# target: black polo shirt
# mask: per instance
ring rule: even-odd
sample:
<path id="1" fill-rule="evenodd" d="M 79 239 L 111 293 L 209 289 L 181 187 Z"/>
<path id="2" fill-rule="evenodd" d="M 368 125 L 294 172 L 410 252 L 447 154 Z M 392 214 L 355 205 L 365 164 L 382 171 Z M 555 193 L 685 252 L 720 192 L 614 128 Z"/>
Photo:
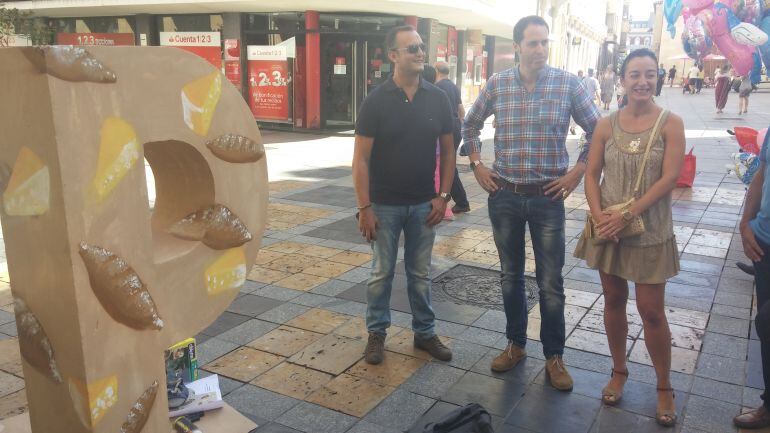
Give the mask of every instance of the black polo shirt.
<path id="1" fill-rule="evenodd" d="M 392 205 L 413 205 L 431 200 L 436 194 L 434 179 L 438 139 L 440 135 L 452 133 L 452 114 L 448 97 L 442 90 L 422 79 L 413 100 L 409 101 L 404 91 L 396 85 L 391 77 L 370 93 L 364 101 L 357 119 L 355 134 L 374 139 L 369 168 L 370 178 L 370 198 L 373 203 Z"/>

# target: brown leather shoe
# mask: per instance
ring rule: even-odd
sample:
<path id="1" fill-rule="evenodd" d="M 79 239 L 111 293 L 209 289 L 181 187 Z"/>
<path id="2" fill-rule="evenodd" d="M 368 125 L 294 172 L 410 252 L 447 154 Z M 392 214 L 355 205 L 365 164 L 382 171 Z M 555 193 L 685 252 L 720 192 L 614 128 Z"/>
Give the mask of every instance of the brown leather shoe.
<path id="1" fill-rule="evenodd" d="M 732 420 L 737 427 L 748 429 L 758 429 L 770 426 L 770 413 L 764 405 L 745 413 L 737 416 Z"/>
<path id="2" fill-rule="evenodd" d="M 546 375 L 555 389 L 562 391 L 571 391 L 573 387 L 573 381 L 567 370 L 562 358 L 561 355 L 554 355 L 548 359 L 545 364 Z"/>
<path id="3" fill-rule="evenodd" d="M 365 350 L 365 361 L 370 364 L 375 365 L 379 364 L 383 361 L 384 351 L 384 346 L 385 336 L 383 335 L 372 332 L 370 332 Z"/>
<path id="4" fill-rule="evenodd" d="M 426 339 L 421 338 L 416 335 L 414 337 L 414 347 L 426 351 L 435 358 L 442 361 L 451 361 L 452 357 L 452 353 L 450 349 L 443 344 L 437 335 L 435 335 L 430 338 Z"/>
<path id="5" fill-rule="evenodd" d="M 500 355 L 495 358 L 491 364 L 491 370 L 495 372 L 504 372 L 513 368 L 523 359 L 527 356 L 526 351 L 522 348 L 509 341 L 509 342 L 506 348 Z"/>

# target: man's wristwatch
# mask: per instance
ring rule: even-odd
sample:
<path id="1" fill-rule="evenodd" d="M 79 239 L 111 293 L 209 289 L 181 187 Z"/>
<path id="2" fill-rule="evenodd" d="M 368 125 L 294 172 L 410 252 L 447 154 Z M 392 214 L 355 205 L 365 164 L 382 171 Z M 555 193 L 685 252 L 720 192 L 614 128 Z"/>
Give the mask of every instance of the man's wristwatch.
<path id="1" fill-rule="evenodd" d="M 449 202 L 451 200 L 451 196 L 449 193 L 443 192 L 438 194 L 438 197 L 442 198 L 445 202 Z"/>
<path id="2" fill-rule="evenodd" d="M 472 171 L 476 169 L 475 168 L 482 164 L 483 163 L 479 160 L 475 160 L 477 161 L 471 161 L 470 163 L 470 167 Z"/>
<path id="3" fill-rule="evenodd" d="M 630 210 L 626 209 L 621 214 L 624 221 L 628 222 L 632 221 L 634 217 Z"/>

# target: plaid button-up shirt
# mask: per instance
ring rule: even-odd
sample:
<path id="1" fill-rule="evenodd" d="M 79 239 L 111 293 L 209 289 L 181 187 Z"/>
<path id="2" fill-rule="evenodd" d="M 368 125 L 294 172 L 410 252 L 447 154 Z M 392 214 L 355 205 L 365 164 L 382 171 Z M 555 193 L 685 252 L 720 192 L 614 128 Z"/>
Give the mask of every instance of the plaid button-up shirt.
<path id="1" fill-rule="evenodd" d="M 471 153 L 481 151 L 480 132 L 484 125 L 485 119 L 494 114 L 494 142 L 495 158 L 493 170 L 505 180 L 518 184 L 544 184 L 565 175 L 569 166 L 569 157 L 566 147 L 566 139 L 571 116 L 586 132 L 586 139 L 589 144 L 597 121 L 601 117 L 592 97 L 576 76 L 562 70 L 547 66 L 540 72 L 534 91 L 529 93 L 521 81 L 518 68 L 513 68 L 492 76 L 467 114 L 463 125 L 463 138 Z M 589 148 L 587 143 L 577 160 L 585 162 Z"/>

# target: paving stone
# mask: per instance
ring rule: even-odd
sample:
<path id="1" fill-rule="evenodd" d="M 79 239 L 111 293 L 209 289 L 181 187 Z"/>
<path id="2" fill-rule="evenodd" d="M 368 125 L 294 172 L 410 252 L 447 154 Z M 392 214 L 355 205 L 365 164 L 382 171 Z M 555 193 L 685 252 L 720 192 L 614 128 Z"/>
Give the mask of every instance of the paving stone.
<path id="1" fill-rule="evenodd" d="M 745 407 L 754 408 L 758 407 L 763 404 L 763 399 L 762 401 L 761 396 L 765 390 L 753 388 L 748 386 L 744 386 L 742 390 L 742 406 Z"/>
<path id="2" fill-rule="evenodd" d="M 488 347 L 492 347 L 496 341 L 504 335 L 504 334 L 497 332 L 474 327 L 466 327 L 468 328 L 455 338 Z"/>
<path id="3" fill-rule="evenodd" d="M 332 300 L 332 298 L 328 296 L 320 295 L 313 293 L 304 293 L 290 301 L 295 304 L 303 305 L 307 307 L 318 307 Z"/>
<path id="4" fill-rule="evenodd" d="M 308 311 L 310 308 L 305 306 L 292 303 L 285 303 L 257 316 L 258 319 L 279 324 L 286 322 Z"/>
<path id="5" fill-rule="evenodd" d="M 375 424 L 365 421 L 359 421 L 349 430 L 345 433 L 401 433 L 401 430 L 393 429 Z"/>
<path id="6" fill-rule="evenodd" d="M 347 374 L 368 380 L 383 385 L 394 387 L 398 387 L 427 362 L 418 358 L 411 357 L 393 352 L 388 352 L 384 357 L 383 362 L 377 365 L 371 365 L 362 359 L 346 371 Z"/>
<path id="7" fill-rule="evenodd" d="M 313 293 L 333 297 L 347 290 L 352 287 L 355 283 L 350 282 L 336 279 L 332 279 L 314 288 L 309 292 Z"/>
<path id="8" fill-rule="evenodd" d="M 488 410 L 490 414 L 501 416 L 507 415 L 511 408 L 515 406 L 526 390 L 526 384 L 516 381 L 499 379 L 469 371 L 442 396 L 441 400 L 459 405 L 463 405 L 474 402 L 479 403 Z"/>
<path id="9" fill-rule="evenodd" d="M 452 360 L 445 363 L 449 365 L 466 370 L 468 370 L 487 352 L 488 348 L 471 342 L 459 340 L 451 340 L 448 345 L 452 353 Z M 433 360 L 436 362 L 440 362 L 444 363 L 444 361 Z"/>
<path id="10" fill-rule="evenodd" d="M 368 280 L 371 274 L 371 269 L 361 267 L 357 267 L 340 275 L 336 277 L 337 279 L 354 283 L 359 283 Z"/>
<path id="11" fill-rule="evenodd" d="M 435 399 L 439 399 L 465 374 L 464 370 L 438 363 L 429 362 L 425 364 L 403 383 L 399 389 L 403 389 L 418 394 Z"/>
<path id="12" fill-rule="evenodd" d="M 746 361 L 709 354 L 704 353 L 700 355 L 695 375 L 733 384 L 740 385 L 744 385 L 744 374 L 746 367 Z"/>
<path id="13" fill-rule="evenodd" d="M 323 334 L 283 325 L 275 329 L 248 343 L 247 346 L 263 351 L 286 357 L 293 355 L 307 346 L 312 343 L 323 337 Z"/>
<path id="14" fill-rule="evenodd" d="M 319 308 L 314 308 L 286 322 L 286 325 L 315 332 L 327 334 L 347 321 L 351 318 L 350 316 Z"/>
<path id="15" fill-rule="evenodd" d="M 658 425 L 653 418 L 648 417 L 622 410 L 622 409 L 605 406 L 601 408 L 593 425 L 590 430 L 590 433 L 613 433 L 617 432 L 638 433 L 663 433 L 670 432 L 672 429 Z"/>
<path id="16" fill-rule="evenodd" d="M 546 388 L 536 384 L 531 386 L 521 400 L 506 418 L 506 424 L 511 424 L 536 431 L 559 432 L 563 431 L 576 432 L 587 432 L 593 423 L 595 418 L 602 404 L 598 400 L 576 394 L 569 394 Z M 559 407 L 559 416 L 553 416 L 553 407 Z"/>
<path id="17" fill-rule="evenodd" d="M 237 314 L 255 317 L 277 306 L 281 305 L 281 302 L 274 299 L 248 294 L 237 297 L 228 308 L 228 311 Z"/>
<path id="18" fill-rule="evenodd" d="M 4 397 L 14 393 L 25 388 L 25 384 L 24 380 L 20 378 L 9 373 L 4 372 L 0 371 L 0 397 Z"/>
<path id="19" fill-rule="evenodd" d="M 364 417 L 364 421 L 394 429 L 401 431 L 406 430 L 435 403 L 435 400 L 401 389 L 397 389 L 384 400 L 377 407 Z"/>
<path id="20" fill-rule="evenodd" d="M 687 374 L 692 374 L 695 370 L 699 352 L 692 350 L 685 349 L 677 347 L 671 347 L 671 370 L 675 372 L 679 372 Z M 629 356 L 629 360 L 635 362 L 648 365 L 652 365 L 652 361 L 648 351 L 644 340 L 639 339 L 634 344 Z"/>
<path id="21" fill-rule="evenodd" d="M 247 382 L 251 380 L 281 363 L 286 358 L 246 347 L 241 347 L 209 363 L 205 366 L 206 370 L 210 371 L 219 375 L 232 378 L 243 382 Z"/>
<path id="22" fill-rule="evenodd" d="M 688 401 L 683 422 L 685 426 L 694 428 L 713 433 L 724 433 L 737 431 L 732 423 L 732 418 L 740 412 L 740 407 L 736 405 L 698 396 L 691 396 Z"/>
<path id="23" fill-rule="evenodd" d="M 342 374 L 326 383 L 307 397 L 307 401 L 360 418 L 370 411 L 393 391 L 393 387 L 382 385 L 369 380 L 347 374 Z"/>
<path id="24" fill-rule="evenodd" d="M 749 332 L 749 320 L 744 320 L 712 314 L 708 326 L 706 330 L 739 337 L 747 337 Z"/>
<path id="25" fill-rule="evenodd" d="M 216 336 L 233 328 L 251 319 L 251 317 L 246 315 L 237 314 L 226 311 L 221 315 L 210 325 L 201 332 L 204 334 L 211 336 Z"/>
<path id="26" fill-rule="evenodd" d="M 364 303 L 356 302 L 339 299 L 334 299 L 321 306 L 325 309 L 350 316 L 357 316 L 364 317 L 368 306 Z"/>
<path id="27" fill-rule="evenodd" d="M 215 359 L 238 348 L 238 344 L 237 344 L 217 338 L 211 338 L 197 345 L 197 358 L 199 366 L 204 366 Z"/>
<path id="28" fill-rule="evenodd" d="M 283 425 L 276 423 L 272 422 L 261 426 L 249 433 L 303 433 L 299 431 Z"/>
<path id="29" fill-rule="evenodd" d="M 278 422 L 303 432 L 312 433 L 334 433 L 346 431 L 356 423 L 357 419 L 354 417 L 330 410 L 312 403 L 302 402 L 289 410 L 277 419 Z"/>
<path id="30" fill-rule="evenodd" d="M 450 322 L 442 320 L 435 320 L 435 333 L 443 337 L 457 338 L 465 332 L 469 327 L 466 325 Z"/>
<path id="31" fill-rule="evenodd" d="M 739 405 L 742 403 L 743 395 L 743 387 L 737 385 L 721 382 L 707 378 L 701 377 L 694 377 L 693 384 L 691 391 L 692 394 L 716 399 L 722 401 Z"/>
<path id="32" fill-rule="evenodd" d="M 469 305 L 458 305 L 452 302 L 434 301 L 432 305 L 436 318 L 442 320 L 462 324 L 469 325 L 474 322 L 483 314 L 487 311 L 486 309 Z"/>
<path id="33" fill-rule="evenodd" d="M 612 366 L 611 358 L 607 356 L 586 352 L 565 347 L 563 357 L 564 361 L 567 366 L 572 366 L 592 371 L 603 373 L 611 370 Z M 528 354 L 530 354 L 530 350 L 528 350 Z"/>
<path id="34" fill-rule="evenodd" d="M 751 310 L 748 308 L 742 308 L 718 304 L 714 304 L 711 310 L 712 314 L 735 318 L 740 319 L 747 320 L 751 318 Z"/>
<path id="35" fill-rule="evenodd" d="M 752 302 L 752 296 L 734 293 L 724 292 L 718 292 L 714 299 L 714 303 L 719 304 L 731 306 L 741 308 L 751 308 Z"/>
<path id="36" fill-rule="evenodd" d="M 241 345 L 245 345 L 257 338 L 265 334 L 278 326 L 277 324 L 256 319 L 252 319 L 216 336 L 220 339 Z"/>
<path id="37" fill-rule="evenodd" d="M 289 289 L 273 285 L 266 285 L 262 287 L 251 292 L 251 294 L 269 298 L 284 302 L 289 301 L 299 296 L 305 292 L 302 291 Z"/>
<path id="38" fill-rule="evenodd" d="M 505 333 L 506 329 L 506 317 L 504 311 L 492 310 L 488 310 L 480 316 L 477 320 L 472 323 L 472 326 L 498 332 Z"/>
<path id="39" fill-rule="evenodd" d="M 333 379 L 332 375 L 286 362 L 284 362 L 261 375 L 252 381 L 252 384 L 256 385 L 265 389 L 298 399 L 303 400 L 317 390 Z"/>
<path id="40" fill-rule="evenodd" d="M 702 352 L 741 360 L 745 360 L 748 349 L 748 338 L 732 336 L 714 332 L 706 332 L 704 336 L 702 348 Z"/>
<path id="41" fill-rule="evenodd" d="M 305 366 L 332 374 L 337 375 L 346 370 L 363 357 L 364 348 L 366 344 L 361 341 L 330 334 L 305 347 L 305 348 L 290 358 L 289 361 L 296 364 Z"/>
<path id="42" fill-rule="evenodd" d="M 275 285 L 290 289 L 302 291 L 308 291 L 329 280 L 328 277 L 307 274 L 305 273 L 296 273 L 275 282 Z"/>
<path id="43" fill-rule="evenodd" d="M 20 415 L 28 411 L 28 405 L 26 395 L 26 389 L 23 389 L 9 394 L 4 397 L 0 397 L 0 418 L 5 419 L 16 415 Z"/>
<path id="44" fill-rule="evenodd" d="M 224 400 L 235 409 L 241 413 L 252 419 L 255 417 L 270 421 L 275 419 L 299 403 L 300 401 L 290 397 L 285 396 L 248 384 L 246 384 L 224 397 Z"/>
<path id="45" fill-rule="evenodd" d="M 23 377 L 22 362 L 18 340 L 9 338 L 5 340 L 0 340 L 0 370 L 14 375 L 19 377 Z"/>

